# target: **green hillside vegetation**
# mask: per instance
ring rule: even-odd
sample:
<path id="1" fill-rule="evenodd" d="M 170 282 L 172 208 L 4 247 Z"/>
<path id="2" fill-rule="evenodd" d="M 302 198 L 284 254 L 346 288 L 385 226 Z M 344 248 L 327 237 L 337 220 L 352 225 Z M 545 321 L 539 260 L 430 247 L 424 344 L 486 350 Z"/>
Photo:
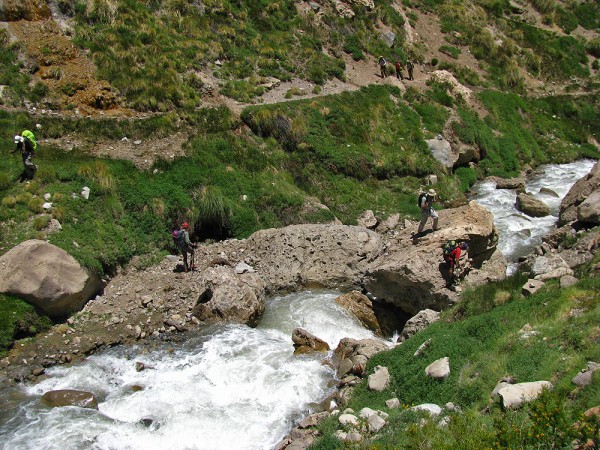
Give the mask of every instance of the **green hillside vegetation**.
<path id="1" fill-rule="evenodd" d="M 591 385 L 576 390 L 570 380 L 591 361 L 598 361 L 600 354 L 598 326 L 600 322 L 600 282 L 598 277 L 587 277 L 585 267 L 578 276 L 584 278 L 574 286 L 562 290 L 555 281 L 532 297 L 522 298 L 520 288 L 527 279 L 520 275 L 464 292 L 462 302 L 444 313 L 442 320 L 431 325 L 392 350 L 374 356 L 368 363 L 368 373 L 378 364 L 388 368 L 391 378 L 390 386 L 382 392 L 368 391 L 365 379 L 354 391 L 349 406 L 358 413 L 364 406 L 390 413 L 389 424 L 359 448 L 434 448 L 438 449 L 525 448 L 570 448 L 574 438 L 586 443 L 589 437 L 598 445 L 600 424 L 594 419 L 583 419 L 582 412 L 600 404 L 600 373 L 595 374 Z M 535 402 L 516 410 L 503 411 L 497 402 L 490 399 L 490 394 L 500 379 L 509 375 L 519 382 L 549 380 L 555 387 Z M 411 406 L 424 403 L 435 403 L 442 406 L 451 401 L 463 410 L 457 413 L 446 412 L 450 419 L 447 426 L 437 425 L 441 418 L 422 423 L 423 414 L 406 410 Z M 324 435 L 311 449 L 351 448 L 335 439 L 331 434 L 338 428 L 337 417 L 331 417 L 319 427 Z M 452 372 L 446 380 L 440 381 L 425 377 L 424 370 L 432 361 L 448 356 Z M 527 323 L 539 333 L 524 339 L 518 331 Z M 403 407 L 390 410 L 385 405 L 385 400 L 398 397 Z M 421 356 L 415 357 L 414 353 L 421 344 L 430 339 L 431 343 Z M 578 421 L 582 423 L 579 430 L 572 425 Z"/>

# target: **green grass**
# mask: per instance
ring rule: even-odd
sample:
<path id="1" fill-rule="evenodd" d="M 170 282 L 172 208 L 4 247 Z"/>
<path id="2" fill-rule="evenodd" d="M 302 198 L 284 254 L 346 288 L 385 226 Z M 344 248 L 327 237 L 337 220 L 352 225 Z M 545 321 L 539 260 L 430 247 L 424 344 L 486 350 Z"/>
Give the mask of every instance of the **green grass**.
<path id="1" fill-rule="evenodd" d="M 5 355 L 16 339 L 20 339 L 32 336 L 47 329 L 51 326 L 51 321 L 47 318 L 38 314 L 32 306 L 17 298 L 2 294 L 0 294 L 0 357 Z"/>
<path id="2" fill-rule="evenodd" d="M 573 431 L 572 423 L 580 419 L 580 413 L 600 402 L 600 377 L 594 377 L 592 385 L 568 396 L 573 388 L 570 380 L 590 361 L 597 361 L 600 356 L 597 343 L 600 314 L 600 281 L 599 277 L 585 278 L 572 288 L 560 289 L 556 283 L 550 283 L 533 297 L 520 297 L 520 288 L 527 278 L 519 276 L 464 292 L 462 303 L 445 313 L 442 320 L 431 325 L 392 350 L 375 355 L 368 363 L 368 372 L 378 365 L 387 367 L 391 376 L 391 385 L 381 393 L 367 390 L 364 380 L 353 392 L 349 407 L 356 411 L 366 407 L 390 412 L 390 422 L 383 431 L 369 438 L 368 445 L 378 448 L 497 448 L 527 448 L 531 445 L 549 445 L 561 443 L 560 448 L 583 435 Z M 507 374 L 519 381 L 551 380 L 555 391 L 544 395 L 537 401 L 517 411 L 502 411 L 497 403 L 492 403 L 489 396 L 497 382 Z M 449 427 L 438 427 L 435 421 L 419 426 L 419 415 L 405 411 L 406 406 L 424 403 L 445 404 L 452 401 L 462 409 L 462 413 L 452 414 Z M 442 382 L 424 377 L 425 366 L 442 357 L 450 357 L 451 375 Z M 322 425 L 325 436 L 311 448 L 345 448 L 330 435 L 336 428 L 336 419 L 331 418 Z M 528 339 L 520 339 L 519 330 L 528 323 L 541 333 Z M 395 410 L 387 410 L 384 401 L 397 396 L 405 407 Z M 431 343 L 425 352 L 418 357 L 413 356 L 416 349 L 429 338 Z M 569 314 L 576 309 L 580 314 Z"/>

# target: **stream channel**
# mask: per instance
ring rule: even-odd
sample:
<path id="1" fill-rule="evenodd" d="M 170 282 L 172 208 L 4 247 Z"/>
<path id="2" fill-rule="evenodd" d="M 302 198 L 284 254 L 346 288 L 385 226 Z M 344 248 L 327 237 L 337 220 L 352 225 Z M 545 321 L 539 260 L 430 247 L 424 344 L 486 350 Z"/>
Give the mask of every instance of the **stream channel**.
<path id="1" fill-rule="evenodd" d="M 143 347 L 116 347 L 89 357 L 85 362 L 68 367 L 57 366 L 47 369 L 48 378 L 38 383 L 0 390 L 0 448 L 8 450 L 33 449 L 145 449 L 272 449 L 291 429 L 297 420 L 310 413 L 313 406 L 334 392 L 336 381 L 333 369 L 323 362 L 323 354 L 294 356 L 291 335 L 294 328 L 301 327 L 321 338 L 334 349 L 342 338 L 374 338 L 373 334 L 333 301 L 341 293 L 333 291 L 305 291 L 268 299 L 264 316 L 256 329 L 240 325 L 214 326 L 197 333 L 183 343 L 160 342 L 150 351 Z M 576 180 L 588 173 L 595 161 L 585 160 L 569 164 L 540 167 L 529 179 L 525 188 L 550 206 L 553 216 L 538 219 L 525 216 L 514 208 L 515 191 L 497 190 L 493 182 L 481 182 L 473 188 L 473 198 L 493 212 L 500 236 L 499 246 L 513 264 L 518 257 L 529 252 L 555 224 L 561 199 Z M 74 389 L 92 392 L 98 397 L 99 411 L 75 407 L 47 408 L 40 403 L 42 393 L 56 389 Z M 138 372 L 134 365 L 138 361 L 152 367 Z M 538 193 L 543 186 L 559 195 Z"/>

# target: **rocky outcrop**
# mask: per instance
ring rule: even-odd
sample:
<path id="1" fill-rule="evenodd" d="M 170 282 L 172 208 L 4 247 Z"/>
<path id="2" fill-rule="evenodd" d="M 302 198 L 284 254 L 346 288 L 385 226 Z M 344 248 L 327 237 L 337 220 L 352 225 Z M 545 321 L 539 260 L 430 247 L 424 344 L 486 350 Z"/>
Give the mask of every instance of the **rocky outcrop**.
<path id="1" fill-rule="evenodd" d="M 94 394 L 86 391 L 70 390 L 55 390 L 53 391 L 49 391 L 43 394 L 41 401 L 47 406 L 52 407 L 75 406 L 85 408 L 98 410 L 98 403 Z"/>
<path id="2" fill-rule="evenodd" d="M 370 299 L 365 295 L 357 291 L 353 291 L 336 298 L 335 302 L 351 313 L 367 328 L 381 336 L 381 328 L 373 310 L 373 305 Z"/>
<path id="3" fill-rule="evenodd" d="M 265 286 L 263 281 L 256 273 L 248 272 L 241 274 L 236 274 L 235 270 L 227 266 L 207 268 L 201 275 L 200 284 L 204 286 L 204 292 L 199 296 L 198 303 L 194 310 L 194 315 L 200 320 L 211 322 L 225 322 L 242 323 L 252 326 L 256 326 L 265 309 Z"/>
<path id="4" fill-rule="evenodd" d="M 366 271 L 369 264 L 383 251 L 384 243 L 381 235 L 358 226 L 330 225 L 316 225 L 294 225 L 279 229 L 271 229 L 258 231 L 248 238 L 244 246 L 250 250 L 247 262 L 253 265 L 265 280 L 268 291 L 295 290 L 302 286 L 311 286 L 353 288 Z"/>
<path id="5" fill-rule="evenodd" d="M 337 360 L 337 370 L 338 376 L 342 377 L 349 373 L 353 373 L 361 375 L 369 359 L 379 352 L 387 350 L 388 346 L 382 341 L 371 339 L 357 340 L 349 338 L 343 338 L 339 343 L 337 348 L 335 349 L 334 354 Z"/>
<path id="6" fill-rule="evenodd" d="M 575 183 L 561 202 L 559 216 L 559 226 L 572 222 L 578 219 L 578 207 L 593 193 L 600 190 L 600 165 L 596 163 L 589 174 L 579 180 Z"/>
<path id="7" fill-rule="evenodd" d="M 548 206 L 543 202 L 526 193 L 518 193 L 516 200 L 516 208 L 520 211 L 532 217 L 544 217 L 550 215 L 550 210 Z"/>
<path id="8" fill-rule="evenodd" d="M 403 230 L 390 243 L 385 254 L 376 259 L 370 266 L 365 282 L 365 288 L 378 299 L 392 304 L 413 316 L 423 309 L 441 310 L 458 299 L 457 293 L 449 289 L 447 269 L 442 257 L 441 247 L 449 239 L 467 240 L 469 244 L 469 256 L 472 260 L 473 272 L 479 275 L 481 279 L 486 279 L 480 272 L 486 270 L 482 263 L 488 259 L 496 252 L 497 237 L 492 214 L 475 202 L 470 202 L 468 205 L 450 210 L 440 211 L 439 230 L 419 238 L 414 237 L 415 228 Z"/>
<path id="9" fill-rule="evenodd" d="M 371 229 L 375 229 L 377 226 L 379 221 L 375 216 L 372 210 L 366 210 L 358 217 L 357 221 L 358 225 L 364 228 Z"/>
<path id="10" fill-rule="evenodd" d="M 98 277 L 88 274 L 73 257 L 63 250 L 43 240 L 28 240 L 18 245 L 0 257 L 0 292 L 16 296 L 25 300 L 38 308 L 50 317 L 57 318 L 62 318 L 75 311 L 79 310 L 101 287 L 101 283 Z"/>

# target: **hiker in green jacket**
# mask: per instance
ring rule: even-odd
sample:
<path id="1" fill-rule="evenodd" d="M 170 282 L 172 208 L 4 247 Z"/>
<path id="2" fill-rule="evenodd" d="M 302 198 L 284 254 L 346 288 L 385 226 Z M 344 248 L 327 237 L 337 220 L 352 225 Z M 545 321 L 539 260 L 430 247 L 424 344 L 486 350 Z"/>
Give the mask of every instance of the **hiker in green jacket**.
<path id="1" fill-rule="evenodd" d="M 21 135 L 15 135 L 14 140 L 16 147 L 11 153 L 21 151 L 24 169 L 19 177 L 19 181 L 22 182 L 26 180 L 32 180 L 37 169 L 37 167 L 33 162 L 33 158 L 37 149 L 37 143 L 34 134 L 28 130 L 24 130 Z"/>
<path id="2" fill-rule="evenodd" d="M 197 246 L 190 241 L 190 239 L 188 230 L 190 225 L 186 222 L 184 222 L 180 229 L 179 247 L 182 253 L 184 265 L 184 272 L 192 271 L 196 269 L 195 262 L 195 254 L 194 250 Z M 190 264 L 188 264 L 188 252 L 191 257 Z"/>

